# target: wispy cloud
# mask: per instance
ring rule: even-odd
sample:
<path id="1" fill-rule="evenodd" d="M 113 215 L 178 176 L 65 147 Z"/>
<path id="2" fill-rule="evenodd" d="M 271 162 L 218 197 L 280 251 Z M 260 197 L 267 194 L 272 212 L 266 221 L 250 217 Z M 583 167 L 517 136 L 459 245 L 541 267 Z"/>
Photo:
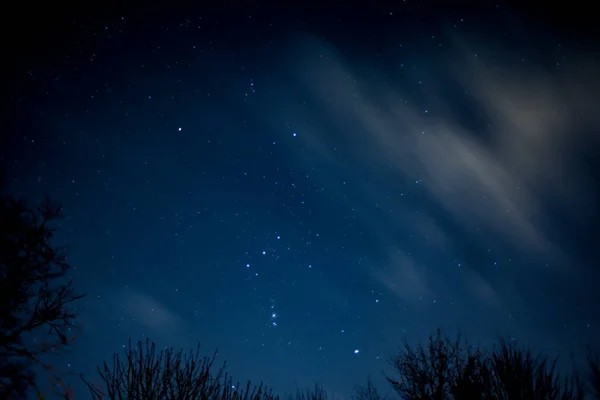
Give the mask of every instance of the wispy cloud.
<path id="1" fill-rule="evenodd" d="M 431 73 L 418 96 L 393 85 L 391 77 L 373 67 L 350 62 L 334 47 L 312 37 L 303 37 L 292 48 L 286 79 L 302 87 L 302 93 L 297 95 L 279 96 L 279 112 L 289 124 L 302 127 L 300 156 L 308 163 L 328 166 L 332 174 L 341 175 L 364 189 L 363 194 L 374 203 L 399 204 L 402 200 L 392 188 L 395 182 L 416 181 L 428 193 L 435 205 L 441 209 L 458 225 L 469 231 L 481 230 L 506 242 L 522 252 L 546 256 L 570 266 L 568 254 L 548 233 L 551 216 L 546 204 L 550 201 L 561 205 L 574 218 L 587 200 L 583 195 L 590 178 L 573 155 L 581 148 L 598 144 L 598 135 L 585 129 L 600 123 L 600 114 L 594 111 L 594 105 L 600 104 L 600 77 L 594 73 L 600 66 L 586 60 L 547 70 L 525 63 L 518 57 L 505 52 L 505 60 L 496 62 L 492 52 L 476 51 L 463 41 L 455 40 L 456 53 L 452 58 L 439 60 L 439 68 L 445 72 L 442 79 Z M 391 266 L 382 267 L 375 275 L 379 281 L 403 299 L 428 291 L 428 280 L 412 257 L 402 256 L 402 243 L 395 243 L 381 228 L 391 223 L 398 224 L 428 238 L 430 246 L 440 250 L 447 249 L 451 239 L 435 218 L 424 211 L 417 215 L 399 211 L 383 220 L 370 213 L 362 213 L 363 221 L 390 251 Z M 502 301 L 492 283 L 474 272 L 468 285 L 473 294 L 499 307 Z M 452 103 L 461 95 L 474 106 L 473 112 L 486 122 L 479 131 L 463 123 Z M 309 118 L 302 105 L 308 101 L 316 106 L 322 116 Z M 450 96 L 444 93 L 449 80 L 462 90 Z M 576 273 L 572 266 L 556 270 L 562 273 Z M 359 201 L 348 205 L 361 214 Z M 330 180 L 326 186 L 335 192 L 336 183 Z"/>
<path id="2" fill-rule="evenodd" d="M 164 333 L 176 331 L 182 327 L 183 322 L 179 316 L 173 311 L 168 308 L 150 295 L 130 289 L 126 289 L 120 293 L 119 297 L 123 304 L 124 312 L 133 320 L 157 333 Z"/>
<path id="3" fill-rule="evenodd" d="M 426 280 L 425 269 L 399 249 L 390 249 L 389 253 L 391 258 L 389 265 L 375 271 L 374 276 L 379 282 L 399 297 L 407 301 L 412 301 L 417 300 L 421 297 L 428 294 Z"/>

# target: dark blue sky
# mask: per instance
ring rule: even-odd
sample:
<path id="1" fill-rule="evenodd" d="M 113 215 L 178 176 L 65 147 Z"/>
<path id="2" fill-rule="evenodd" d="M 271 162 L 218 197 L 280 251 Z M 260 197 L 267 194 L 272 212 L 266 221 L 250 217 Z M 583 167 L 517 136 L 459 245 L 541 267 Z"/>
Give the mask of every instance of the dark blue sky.
<path id="1" fill-rule="evenodd" d="M 58 240 L 69 245 L 76 286 L 89 294 L 79 308 L 82 332 L 70 354 L 58 361 L 59 367 L 87 373 L 131 339 L 151 338 L 162 344 L 191 349 L 199 340 L 208 356 L 217 346 L 235 378 L 262 380 L 280 393 L 320 382 L 335 394 L 347 396 L 354 385 L 380 373 L 403 338 L 423 341 L 434 328 L 461 329 L 472 342 L 490 343 L 498 332 L 541 350 L 565 356 L 600 335 L 598 248 L 598 138 L 599 65 L 582 38 L 573 36 L 568 24 L 557 27 L 494 3 L 484 3 L 476 14 L 458 9 L 438 11 L 409 1 L 395 7 L 366 5 L 354 10 L 274 10 L 267 6 L 163 13 L 156 10 L 64 14 L 60 19 L 31 21 L 17 33 L 27 45 L 15 46 L 16 74 L 9 81 L 14 127 L 5 132 L 0 155 L 9 175 L 9 189 L 34 201 L 45 191 L 63 204 L 66 218 L 59 226 Z"/>

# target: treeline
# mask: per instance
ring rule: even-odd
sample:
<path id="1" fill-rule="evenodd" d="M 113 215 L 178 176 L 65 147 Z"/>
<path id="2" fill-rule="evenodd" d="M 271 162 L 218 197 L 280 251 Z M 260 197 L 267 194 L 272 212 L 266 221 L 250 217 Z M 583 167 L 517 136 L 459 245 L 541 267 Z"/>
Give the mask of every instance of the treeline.
<path id="1" fill-rule="evenodd" d="M 95 400 L 270 400 L 281 398 L 264 385 L 241 384 L 228 375 L 224 365 L 215 366 L 215 356 L 202 356 L 199 347 L 189 352 L 172 348 L 157 350 L 155 344 L 149 340 L 130 344 L 124 352 L 98 367 L 96 378 L 79 377 L 87 387 L 90 394 L 76 393 L 62 381 L 64 376 L 45 361 L 47 355 L 68 347 L 74 339 L 72 331 L 77 325 L 74 305 L 85 296 L 77 292 L 69 278 L 71 270 L 65 249 L 53 246 L 54 222 L 61 217 L 61 207 L 47 200 L 37 207 L 29 207 L 25 202 L 6 195 L 0 189 L 0 399 L 25 399 L 28 393 L 34 393 L 40 400 L 56 396 L 67 399 L 90 397 Z M 390 370 L 385 377 L 392 389 L 393 396 L 408 400 L 481 399 L 513 400 L 600 399 L 600 372 L 598 356 L 589 348 L 586 370 L 566 373 L 557 371 L 557 360 L 533 353 L 514 342 L 500 339 L 496 346 L 486 350 L 473 346 L 459 337 L 451 338 L 438 331 L 430 336 L 427 342 L 414 345 L 405 342 L 400 351 L 389 359 Z M 369 378 L 365 384 L 354 386 L 354 399 L 359 400 L 384 400 L 378 388 Z M 325 400 L 330 396 L 317 384 L 314 389 L 300 390 L 282 397 L 290 400 Z M 53 380 L 57 392 L 43 394 L 37 385 L 35 370 L 45 371 Z M 31 335 L 45 339 L 33 341 L 27 339 Z"/>

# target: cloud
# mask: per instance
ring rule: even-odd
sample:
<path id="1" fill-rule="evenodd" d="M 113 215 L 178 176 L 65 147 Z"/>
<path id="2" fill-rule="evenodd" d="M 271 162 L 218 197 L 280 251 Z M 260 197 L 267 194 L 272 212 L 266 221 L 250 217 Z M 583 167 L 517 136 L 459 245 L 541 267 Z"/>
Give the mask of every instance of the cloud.
<path id="1" fill-rule="evenodd" d="M 153 332 L 164 332 L 175 331 L 182 327 L 183 322 L 179 316 L 151 296 L 131 289 L 126 289 L 120 295 L 122 303 L 125 305 L 125 310 L 127 314 L 136 321 L 146 327 L 152 329 Z"/>
<path id="2" fill-rule="evenodd" d="M 375 278 L 384 286 L 401 298 L 407 301 L 411 301 L 418 300 L 419 298 L 428 294 L 426 282 L 425 269 L 399 249 L 390 249 L 390 264 L 383 269 L 379 269 L 374 272 Z"/>
<path id="3" fill-rule="evenodd" d="M 453 100 L 430 90 L 422 103 L 441 106 L 427 110 L 407 101 L 408 95 L 378 86 L 379 95 L 367 101 L 354 82 L 356 74 L 340 55 L 317 45 L 317 50 L 321 67 L 308 67 L 303 82 L 312 86 L 313 92 L 324 104 L 328 104 L 335 117 L 349 116 L 358 120 L 372 144 L 370 149 L 370 163 L 392 163 L 399 174 L 409 174 L 419 177 L 422 183 L 457 219 L 475 226 L 482 223 L 525 247 L 549 251 L 551 246 L 537 222 L 540 208 L 535 193 L 544 184 L 560 187 L 557 181 L 572 180 L 567 170 L 561 169 L 561 153 L 572 143 L 583 117 L 595 117 L 585 105 L 598 101 L 597 92 L 574 81 L 580 75 L 577 70 L 565 74 L 560 83 L 554 85 L 555 78 L 536 71 L 524 71 L 510 67 L 496 72 L 482 63 L 470 62 L 454 77 L 484 110 L 491 123 L 492 145 L 483 143 L 475 135 L 456 122 L 456 116 L 445 112 L 444 102 Z M 364 82 L 366 88 L 371 82 Z"/>
<path id="4" fill-rule="evenodd" d="M 163 340 L 167 343 L 180 345 L 189 342 L 188 326 L 178 313 L 172 310 L 156 298 L 136 289 L 129 287 L 118 289 L 105 287 L 97 291 L 93 291 L 98 294 L 93 297 L 93 301 L 87 301 L 85 309 L 80 312 L 78 316 L 82 331 L 86 334 L 97 335 L 98 340 L 104 340 L 107 336 L 123 340 L 129 337 L 135 340 L 139 339 L 140 335 L 149 337 L 153 340 Z M 114 330 L 115 323 L 119 328 L 115 334 Z"/>
<path id="5" fill-rule="evenodd" d="M 393 77 L 371 66 L 349 61 L 334 47 L 313 37 L 303 37 L 290 47 L 290 64 L 284 79 L 302 88 L 299 96 L 279 94 L 276 115 L 282 115 L 288 125 L 299 126 L 302 150 L 297 154 L 316 169 L 326 165 L 330 172 L 326 187 L 335 194 L 339 175 L 361 188 L 364 198 L 346 201 L 388 250 L 393 264 L 375 273 L 378 280 L 402 298 L 410 298 L 427 291 L 428 283 L 414 259 L 398 255 L 402 245 L 389 232 L 391 223 L 430 239 L 430 247 L 449 252 L 450 235 L 425 208 L 419 215 L 398 208 L 384 219 L 360 206 L 366 199 L 373 203 L 398 205 L 403 200 L 393 187 L 403 182 L 417 181 L 435 205 L 441 209 L 458 225 L 470 232 L 482 231 L 504 241 L 522 252 L 552 258 L 557 264 L 571 265 L 566 251 L 549 232 L 553 220 L 547 202 L 559 204 L 569 217 L 581 217 L 579 213 L 591 200 L 583 195 L 591 178 L 581 167 L 578 151 L 598 144 L 598 132 L 586 128 L 597 126 L 600 116 L 593 107 L 600 102 L 600 77 L 593 72 L 600 69 L 594 62 L 584 59 L 550 70 L 526 63 L 509 51 L 501 62 L 494 55 L 497 49 L 477 50 L 458 38 L 454 40 L 455 54 L 447 59 L 436 60 L 437 69 L 430 69 L 420 93 L 393 85 Z M 492 284 L 474 273 L 468 285 L 473 294 L 499 306 L 501 301 Z M 461 116 L 454 104 L 460 100 L 472 105 L 472 116 Z M 322 116 L 309 118 L 311 112 L 299 104 L 313 103 Z M 451 83 L 461 89 L 450 94 L 446 93 Z M 486 122 L 475 127 L 464 118 Z M 575 273 L 572 266 L 554 272 Z M 281 123 L 269 116 L 271 125 Z"/>
<path id="6" fill-rule="evenodd" d="M 478 273 L 473 272 L 467 277 L 468 286 L 477 299 L 484 304 L 491 306 L 499 310 L 502 306 L 502 300 L 500 296 L 496 290 L 482 277 Z"/>

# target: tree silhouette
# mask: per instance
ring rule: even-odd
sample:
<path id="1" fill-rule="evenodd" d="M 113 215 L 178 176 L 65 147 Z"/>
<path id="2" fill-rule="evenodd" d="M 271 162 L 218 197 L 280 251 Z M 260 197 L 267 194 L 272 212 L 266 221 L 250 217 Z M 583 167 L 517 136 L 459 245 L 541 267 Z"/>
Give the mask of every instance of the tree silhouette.
<path id="1" fill-rule="evenodd" d="M 591 348 L 588 348 L 588 357 L 587 362 L 589 370 L 589 374 L 587 378 L 589 386 L 589 391 L 595 399 L 600 400 L 600 356 L 594 353 Z"/>
<path id="2" fill-rule="evenodd" d="M 369 377 L 365 385 L 358 385 L 354 387 L 354 397 L 353 395 L 354 400 L 384 400 L 385 398 L 381 395 L 379 390 L 373 382 L 371 377 Z"/>
<path id="3" fill-rule="evenodd" d="M 437 331 L 429 337 L 427 345 L 420 344 L 413 348 L 405 339 L 400 352 L 389 359 L 390 363 L 397 376 L 386 376 L 387 380 L 402 399 L 406 400 L 423 399 L 430 399 L 439 400 L 451 398 L 468 398 L 477 398 L 477 393 L 481 393 L 481 380 L 479 376 L 481 370 L 482 358 L 480 351 L 464 342 L 459 335 L 453 340 L 443 336 L 441 330 Z"/>
<path id="4" fill-rule="evenodd" d="M 510 399 L 514 398 L 525 399 L 584 399 L 583 387 L 577 375 L 559 374 L 556 370 L 557 359 L 550 359 L 544 355 L 535 355 L 529 350 L 521 348 L 515 343 L 500 339 L 499 343 L 490 354 L 485 365 L 484 381 L 487 397 L 495 399 Z"/>
<path id="5" fill-rule="evenodd" d="M 395 376 L 385 376 L 402 400 L 488 399 L 507 400 L 517 399 L 534 400 L 583 399 L 585 394 L 583 385 L 577 374 L 559 374 L 556 369 L 556 359 L 552 360 L 542 355 L 533 355 L 530 351 L 522 349 L 515 342 L 502 340 L 490 351 L 485 351 L 470 345 L 458 335 L 456 339 L 449 339 L 439 330 L 430 336 L 427 345 L 411 346 L 406 340 L 399 353 L 389 359 L 395 372 Z M 598 362 L 590 358 L 589 365 L 595 367 L 589 380 L 594 388 L 594 382 L 598 382 Z"/>
<path id="6" fill-rule="evenodd" d="M 64 348 L 72 341 L 70 330 L 74 325 L 76 316 L 71 304 L 84 296 L 74 293 L 69 277 L 70 266 L 67 262 L 64 250 L 52 246 L 51 241 L 55 231 L 49 224 L 61 216 L 61 207 L 53 204 L 47 199 L 38 207 L 31 208 L 24 202 L 0 192 L 0 388 L 0 398 L 10 398 L 18 394 L 22 394 L 34 384 L 35 376 L 34 371 L 35 365 L 50 368 L 43 361 L 43 355 Z"/>
<path id="7" fill-rule="evenodd" d="M 147 339 L 144 343 L 140 341 L 134 347 L 130 342 L 123 357 L 115 352 L 111 365 L 105 362 L 98 369 L 100 383 L 90 382 L 81 376 L 95 400 L 152 400 L 156 399 L 181 400 L 205 400 L 216 399 L 239 400 L 273 400 L 277 398 L 264 385 L 254 386 L 248 381 L 244 387 L 240 387 L 225 371 L 225 364 L 219 369 L 213 369 L 216 353 L 211 357 L 200 357 L 200 346 L 188 353 L 168 348 L 157 351 L 155 343 Z"/>

